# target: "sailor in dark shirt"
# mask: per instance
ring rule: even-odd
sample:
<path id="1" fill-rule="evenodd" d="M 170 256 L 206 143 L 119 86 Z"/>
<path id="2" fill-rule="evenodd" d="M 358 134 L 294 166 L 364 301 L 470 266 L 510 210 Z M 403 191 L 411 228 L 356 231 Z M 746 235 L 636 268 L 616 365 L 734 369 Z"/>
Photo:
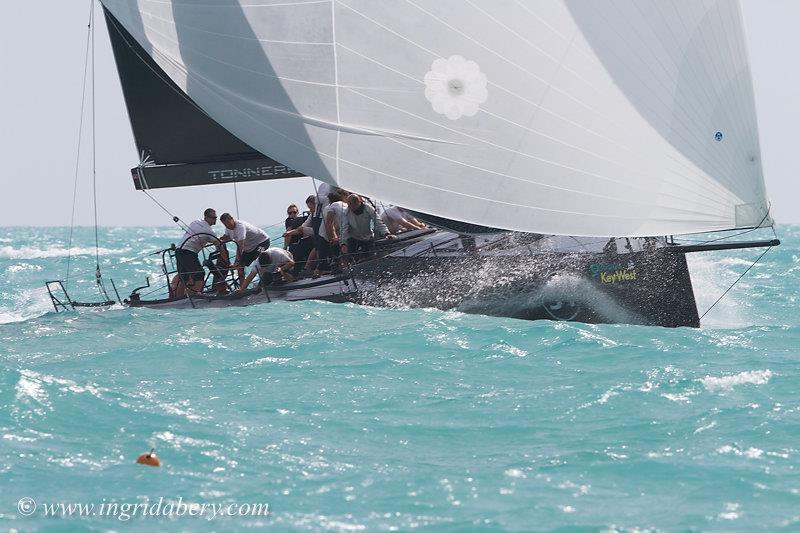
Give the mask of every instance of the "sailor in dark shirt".
<path id="1" fill-rule="evenodd" d="M 295 259 L 295 263 L 293 274 L 298 275 L 302 269 L 309 270 L 310 263 L 314 258 L 310 255 L 314 247 L 314 239 L 310 224 L 310 215 L 313 213 L 316 206 L 316 196 L 310 195 L 306 200 L 306 205 L 310 211 L 300 215 L 297 207 L 294 203 L 287 208 L 287 218 L 285 222 L 286 231 L 284 234 L 284 249 L 288 249 L 292 254 Z"/>
<path id="2" fill-rule="evenodd" d="M 308 216 L 307 214 L 302 216 L 299 213 L 299 208 L 294 204 L 290 204 L 287 209 L 287 217 L 285 221 L 285 227 L 286 231 L 293 230 L 301 226 L 306 220 Z M 302 236 L 301 234 L 290 234 L 284 240 L 284 249 L 288 249 L 292 245 L 296 244 L 301 240 Z"/>

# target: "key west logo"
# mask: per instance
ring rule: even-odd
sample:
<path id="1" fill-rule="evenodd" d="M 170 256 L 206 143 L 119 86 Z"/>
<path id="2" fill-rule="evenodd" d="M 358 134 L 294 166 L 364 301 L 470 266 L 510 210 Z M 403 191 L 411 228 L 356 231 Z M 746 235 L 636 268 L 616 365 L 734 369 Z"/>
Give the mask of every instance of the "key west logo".
<path id="1" fill-rule="evenodd" d="M 622 282 L 629 282 L 637 280 L 637 273 L 634 267 L 633 262 L 629 262 L 626 266 L 620 263 L 594 263 L 589 266 L 590 271 L 593 277 L 598 278 L 602 283 L 611 284 Z"/>

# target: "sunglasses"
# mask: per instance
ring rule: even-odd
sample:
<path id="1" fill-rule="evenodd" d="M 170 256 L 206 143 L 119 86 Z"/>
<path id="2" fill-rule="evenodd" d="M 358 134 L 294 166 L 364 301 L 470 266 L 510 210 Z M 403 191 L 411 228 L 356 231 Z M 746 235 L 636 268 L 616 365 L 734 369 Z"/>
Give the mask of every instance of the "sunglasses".
<path id="1" fill-rule="evenodd" d="M 287 211 L 287 214 L 292 215 L 298 214 L 298 211 L 297 210 L 293 210 L 291 211 Z"/>

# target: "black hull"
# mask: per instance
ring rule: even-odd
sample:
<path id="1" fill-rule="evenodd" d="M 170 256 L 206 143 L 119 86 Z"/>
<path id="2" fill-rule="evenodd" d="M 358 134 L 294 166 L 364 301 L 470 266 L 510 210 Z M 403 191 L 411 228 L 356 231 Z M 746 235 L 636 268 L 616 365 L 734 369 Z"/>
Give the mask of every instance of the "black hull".
<path id="1" fill-rule="evenodd" d="M 699 327 L 699 318 L 685 255 L 661 249 L 657 251 L 629 253 L 624 255 L 539 253 L 528 256 L 452 257 L 389 257 L 358 265 L 352 274 L 360 288 L 350 301 L 368 305 L 395 307 L 430 307 L 456 310 L 471 313 L 531 320 L 564 320 L 591 323 L 621 323 L 671 327 Z"/>

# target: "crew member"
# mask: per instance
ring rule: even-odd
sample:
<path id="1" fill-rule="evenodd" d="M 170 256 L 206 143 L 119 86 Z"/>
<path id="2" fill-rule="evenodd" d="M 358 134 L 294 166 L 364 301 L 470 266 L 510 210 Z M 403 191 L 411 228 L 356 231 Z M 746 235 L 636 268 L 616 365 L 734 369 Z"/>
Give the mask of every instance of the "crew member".
<path id="1" fill-rule="evenodd" d="M 289 232 L 298 228 L 306 221 L 309 215 L 300 216 L 298 208 L 296 204 L 290 204 L 287 208 L 287 217 L 285 220 L 285 230 L 286 230 L 283 249 L 289 249 L 291 245 L 297 244 L 303 236 L 296 233 L 289 234 Z"/>
<path id="2" fill-rule="evenodd" d="M 303 215 L 302 222 L 298 225 L 290 224 L 294 227 L 289 227 L 289 218 L 287 218 L 287 230 L 284 234 L 284 242 L 290 241 L 289 250 L 292 254 L 296 263 L 294 271 L 295 275 L 299 274 L 302 268 L 309 276 L 313 270 L 317 253 L 314 247 L 314 240 L 312 222 L 312 215 L 316 209 L 316 195 L 309 195 L 306 200 L 306 204 L 308 208 L 308 213 Z"/>
<path id="3" fill-rule="evenodd" d="M 256 260 L 254 260 L 250 266 L 252 270 L 247 276 L 239 289 L 239 293 L 245 291 L 256 275 L 259 275 L 265 285 L 278 280 L 285 281 L 293 281 L 294 277 L 289 273 L 295 265 L 294 259 L 291 253 L 280 248 L 269 248 L 259 254 Z"/>
<path id="4" fill-rule="evenodd" d="M 216 211 L 212 208 L 207 208 L 203 214 L 203 218 L 193 221 L 183 235 L 181 245 L 176 248 L 175 255 L 178 275 L 173 278 L 171 289 L 173 297 L 183 297 L 187 290 L 198 294 L 203 289 L 204 271 L 199 260 L 198 254 L 206 244 L 214 243 L 221 256 L 227 261 L 227 251 L 218 241 L 212 228 L 216 224 L 217 218 Z"/>
<path id="5" fill-rule="evenodd" d="M 394 239 L 393 235 L 389 234 L 386 226 L 377 214 L 374 207 L 366 203 L 359 195 L 352 194 L 347 197 L 348 208 L 341 234 L 342 253 L 351 254 L 356 258 L 363 258 L 371 253 L 376 238 Z"/>
<path id="6" fill-rule="evenodd" d="M 269 248 L 270 244 L 270 239 L 267 234 L 263 230 L 248 222 L 234 219 L 229 213 L 223 213 L 220 219 L 226 229 L 224 234 L 219 238 L 222 243 L 232 241 L 237 244 L 237 253 L 234 264 L 230 266 L 236 268 L 238 273 L 239 283 L 242 283 L 244 276 L 244 266 L 250 264 L 257 256 L 260 250 Z"/>
<path id="7" fill-rule="evenodd" d="M 350 194 L 341 189 L 336 189 L 328 194 L 329 205 L 323 210 L 323 225 L 320 230 L 320 236 L 327 242 L 328 246 L 330 265 L 332 269 L 338 268 L 336 264 L 341 253 L 341 246 L 340 239 L 343 227 L 346 222 L 347 205 L 344 200 Z M 321 275 L 320 271 L 316 269 L 314 277 Z"/>

